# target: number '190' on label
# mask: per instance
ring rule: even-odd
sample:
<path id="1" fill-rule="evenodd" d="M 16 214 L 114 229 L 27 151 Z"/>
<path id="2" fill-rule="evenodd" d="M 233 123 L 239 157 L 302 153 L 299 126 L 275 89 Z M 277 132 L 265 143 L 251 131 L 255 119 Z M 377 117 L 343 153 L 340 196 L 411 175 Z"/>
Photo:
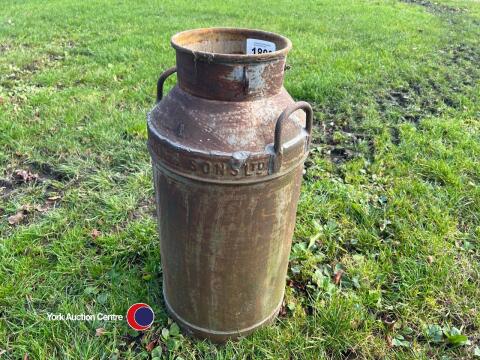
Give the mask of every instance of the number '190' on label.
<path id="1" fill-rule="evenodd" d="M 257 54 L 270 53 L 275 51 L 276 49 L 275 43 L 263 40 L 255 39 L 247 39 L 246 44 L 246 48 L 248 56 L 249 55 L 253 54 Z"/>

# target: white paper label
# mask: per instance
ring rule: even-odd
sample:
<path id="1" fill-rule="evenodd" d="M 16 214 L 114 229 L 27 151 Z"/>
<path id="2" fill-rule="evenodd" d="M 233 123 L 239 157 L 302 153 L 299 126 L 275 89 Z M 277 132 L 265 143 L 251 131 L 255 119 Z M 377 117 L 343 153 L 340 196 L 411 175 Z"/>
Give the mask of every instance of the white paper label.
<path id="1" fill-rule="evenodd" d="M 256 39 L 247 39 L 246 46 L 247 53 L 248 55 L 253 54 L 260 54 L 274 52 L 276 49 L 275 43 L 267 41 Z"/>

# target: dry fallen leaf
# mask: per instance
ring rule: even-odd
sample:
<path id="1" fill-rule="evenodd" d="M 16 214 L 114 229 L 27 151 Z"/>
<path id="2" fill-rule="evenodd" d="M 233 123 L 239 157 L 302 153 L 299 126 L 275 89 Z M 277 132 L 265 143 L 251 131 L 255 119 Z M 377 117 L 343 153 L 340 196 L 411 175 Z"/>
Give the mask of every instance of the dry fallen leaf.
<path id="1" fill-rule="evenodd" d="M 8 218 L 8 222 L 10 225 L 14 225 L 18 224 L 22 221 L 24 217 L 24 212 L 22 211 L 20 211 L 13 215 Z"/>
<path id="2" fill-rule="evenodd" d="M 38 179 L 39 175 L 30 171 L 22 170 L 16 170 L 15 173 L 16 178 L 22 181 L 23 182 L 28 182 L 33 181 Z"/>
<path id="3" fill-rule="evenodd" d="M 28 175 L 27 171 L 23 170 L 17 170 L 16 169 L 15 174 L 16 177 L 21 179 L 25 181 L 28 177 Z"/>
<path id="4" fill-rule="evenodd" d="M 23 204 L 25 205 L 22 205 L 20 209 L 25 213 L 31 212 L 32 208 L 32 205 L 28 204 Z"/>
<path id="5" fill-rule="evenodd" d="M 279 314 L 277 315 L 281 316 L 279 317 L 287 315 L 287 311 L 285 299 L 284 301 L 283 299 L 282 304 L 280 308 Z"/>
<path id="6" fill-rule="evenodd" d="M 104 335 L 106 332 L 107 331 L 103 328 L 97 328 L 96 330 L 96 334 L 94 334 L 98 337 Z"/>
<path id="7" fill-rule="evenodd" d="M 434 257 L 432 256 L 427 256 L 427 261 L 430 265 L 431 264 L 434 262 Z"/>
<path id="8" fill-rule="evenodd" d="M 29 356 L 28 353 L 25 353 L 23 359 L 24 360 L 29 360 Z"/>
<path id="9" fill-rule="evenodd" d="M 156 344 L 157 344 L 157 340 L 154 340 L 152 341 L 146 345 L 146 349 L 149 353 L 150 352 L 154 349 Z"/>
<path id="10" fill-rule="evenodd" d="M 341 270 L 339 270 L 334 274 L 334 278 L 333 281 L 335 285 L 338 285 L 339 284 L 344 273 L 344 271 L 340 269 Z"/>
<path id="11" fill-rule="evenodd" d="M 48 211 L 48 207 L 47 206 L 37 205 L 36 204 L 35 209 L 36 211 L 40 212 L 44 212 Z"/>
<path id="12" fill-rule="evenodd" d="M 91 233 L 91 236 L 95 239 L 101 235 L 101 232 L 97 229 L 93 229 Z"/>
<path id="13" fill-rule="evenodd" d="M 387 345 L 389 348 L 393 347 L 393 340 L 391 336 L 389 335 L 387 335 L 386 338 Z"/>
<path id="14" fill-rule="evenodd" d="M 61 197 L 57 195 L 53 196 L 51 196 L 47 198 L 49 201 L 55 201 L 60 199 Z"/>

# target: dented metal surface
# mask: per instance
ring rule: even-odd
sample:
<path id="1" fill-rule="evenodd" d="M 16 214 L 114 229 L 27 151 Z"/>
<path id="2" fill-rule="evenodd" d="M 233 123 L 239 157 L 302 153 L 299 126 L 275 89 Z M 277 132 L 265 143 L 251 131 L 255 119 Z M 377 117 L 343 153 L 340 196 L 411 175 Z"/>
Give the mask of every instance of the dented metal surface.
<path id="1" fill-rule="evenodd" d="M 220 342 L 247 334 L 276 317 L 282 300 L 304 162 L 308 149 L 313 111 L 307 103 L 294 101 L 283 87 L 285 58 L 291 46 L 289 40 L 276 34 L 246 29 L 214 28 L 193 30 L 177 34 L 171 40 L 176 52 L 177 66 L 163 73 L 158 82 L 157 104 L 148 115 L 148 145 L 152 158 L 161 245 L 164 296 L 167 308 L 171 315 L 188 333 Z M 246 38 L 262 39 L 276 43 L 276 52 L 257 55 L 245 55 Z M 164 80 L 176 71 L 178 83 L 164 98 L 162 93 Z"/>

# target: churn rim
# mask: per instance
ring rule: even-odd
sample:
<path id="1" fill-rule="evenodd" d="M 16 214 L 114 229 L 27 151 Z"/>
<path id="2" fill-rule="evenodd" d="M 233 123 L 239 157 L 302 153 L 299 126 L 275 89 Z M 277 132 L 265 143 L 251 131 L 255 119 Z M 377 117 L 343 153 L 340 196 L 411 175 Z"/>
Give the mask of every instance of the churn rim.
<path id="1" fill-rule="evenodd" d="M 275 33 L 257 29 L 226 27 L 210 27 L 208 28 L 200 28 L 182 31 L 172 36 L 171 41 L 171 46 L 179 51 L 191 54 L 197 59 L 208 59 L 209 62 L 219 62 L 223 61 L 236 62 L 244 62 L 267 61 L 285 57 L 292 47 L 291 41 L 286 37 Z M 270 53 L 256 54 L 238 54 L 218 53 L 192 50 L 186 46 L 181 45 L 180 39 L 194 35 L 211 33 L 214 32 L 222 33 L 220 32 L 245 34 L 246 39 L 247 35 L 260 37 L 265 40 L 273 40 L 283 46 L 280 49 Z"/>

